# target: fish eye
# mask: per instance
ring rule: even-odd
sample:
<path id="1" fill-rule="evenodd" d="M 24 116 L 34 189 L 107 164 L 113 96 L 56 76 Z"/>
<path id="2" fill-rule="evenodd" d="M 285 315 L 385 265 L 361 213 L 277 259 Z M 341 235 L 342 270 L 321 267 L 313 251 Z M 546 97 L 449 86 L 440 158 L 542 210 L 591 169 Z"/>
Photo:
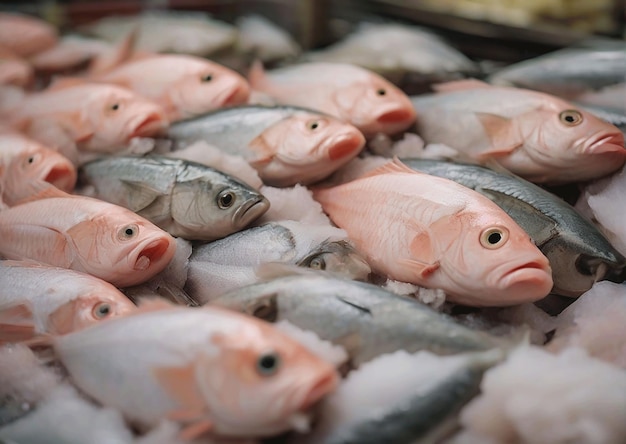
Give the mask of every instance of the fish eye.
<path id="1" fill-rule="evenodd" d="M 319 121 L 315 120 L 308 123 L 307 126 L 310 130 L 314 130 L 318 128 L 319 126 Z"/>
<path id="2" fill-rule="evenodd" d="M 583 122 L 583 116 L 579 111 L 575 110 L 565 110 L 559 114 L 559 118 L 561 122 L 568 126 L 575 126 Z"/>
<path id="3" fill-rule="evenodd" d="M 129 240 L 133 238 L 139 231 L 139 227 L 134 224 L 133 224 L 125 226 L 118 231 L 118 239 L 122 241 Z"/>
<path id="4" fill-rule="evenodd" d="M 92 312 L 94 317 L 97 319 L 101 319 L 107 317 L 113 312 L 109 303 L 103 303 L 105 302 L 97 304 L 94 308 Z"/>
<path id="5" fill-rule="evenodd" d="M 492 227 L 488 228 L 482 232 L 480 238 L 480 242 L 482 246 L 488 249 L 497 249 L 501 247 L 505 244 L 508 239 L 509 233 L 505 228 L 501 227 Z"/>
<path id="6" fill-rule="evenodd" d="M 222 192 L 218 197 L 217 201 L 219 208 L 224 209 L 226 209 L 232 206 L 235 201 L 235 193 L 231 191 L 226 191 L 228 192 Z"/>
<path id="7" fill-rule="evenodd" d="M 120 108 L 120 104 L 118 103 L 114 103 L 114 104 L 110 106 L 110 109 L 114 111 L 118 110 Z"/>
<path id="8" fill-rule="evenodd" d="M 382 96 L 386 95 L 386 90 L 384 88 L 380 88 L 376 91 L 377 95 Z"/>
<path id="9" fill-rule="evenodd" d="M 276 373 L 280 366 L 280 358 L 275 352 L 271 352 L 261 355 L 258 359 L 256 365 L 256 369 L 258 374 L 262 376 L 270 376 Z"/>
<path id="10" fill-rule="evenodd" d="M 34 156 L 30 156 L 27 160 L 28 164 L 32 164 L 33 163 L 35 159 Z"/>
<path id="11" fill-rule="evenodd" d="M 327 269 L 326 268 L 326 263 L 324 259 L 320 257 L 316 257 L 311 260 L 308 266 L 312 269 L 323 270 Z"/>
<path id="12" fill-rule="evenodd" d="M 213 75 L 211 74 L 206 74 L 201 77 L 201 81 L 204 82 L 208 82 L 212 81 L 213 77 Z"/>

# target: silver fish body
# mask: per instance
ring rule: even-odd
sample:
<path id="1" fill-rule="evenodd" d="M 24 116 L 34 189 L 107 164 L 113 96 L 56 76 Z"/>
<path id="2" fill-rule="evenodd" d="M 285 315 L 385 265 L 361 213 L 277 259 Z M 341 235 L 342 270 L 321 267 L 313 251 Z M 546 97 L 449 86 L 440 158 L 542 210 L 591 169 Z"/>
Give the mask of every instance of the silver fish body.
<path id="1" fill-rule="evenodd" d="M 510 215 L 530 236 L 537 246 L 549 260 L 552 269 L 554 285 L 552 293 L 564 296 L 577 297 L 591 288 L 594 282 L 605 279 L 614 280 L 623 280 L 622 275 L 626 266 L 626 258 L 619 253 L 592 223 L 583 217 L 570 205 L 543 189 L 519 177 L 497 172 L 481 166 L 420 159 L 401 159 L 405 164 L 414 170 L 449 179 L 468 187 L 488 197 Z"/>
<path id="2" fill-rule="evenodd" d="M 246 227 L 269 209 L 269 201 L 258 191 L 222 172 L 207 166 L 188 161 L 157 156 L 151 156 L 142 158 L 121 156 L 95 160 L 83 166 L 80 173 L 82 182 L 95 188 L 95 197 L 127 208 L 146 218 L 174 236 L 197 240 L 213 240 L 222 238 Z"/>
<path id="3" fill-rule="evenodd" d="M 233 289 L 257 282 L 255 268 L 265 262 L 276 262 L 336 272 L 353 279 L 366 279 L 371 271 L 370 267 L 346 240 L 345 232 L 330 226 L 315 226 L 293 221 L 269 222 L 268 223 L 239 232 L 218 241 L 195 246 L 189 260 L 188 276 L 185 289 L 190 296 L 201 303 L 206 303 Z"/>
<path id="4" fill-rule="evenodd" d="M 500 70 L 489 77 L 488 81 L 493 84 L 514 86 L 537 90 L 567 98 L 573 98 L 582 93 L 601 89 L 605 87 L 626 81 L 626 50 L 622 49 L 574 48 L 568 48 L 547 54 L 537 58 L 520 62 Z"/>
<path id="5" fill-rule="evenodd" d="M 371 284 L 335 277 L 327 273 L 306 273 L 285 276 L 234 290 L 213 301 L 213 303 L 250 314 L 272 322 L 286 320 L 300 328 L 313 331 L 321 338 L 342 346 L 348 351 L 352 365 L 358 366 L 380 355 L 400 350 L 411 352 L 425 350 L 444 355 L 467 351 L 485 350 L 500 345 L 501 340 L 486 333 L 474 330 L 461 325 L 448 316 L 438 312 L 410 298 L 397 295 Z"/>

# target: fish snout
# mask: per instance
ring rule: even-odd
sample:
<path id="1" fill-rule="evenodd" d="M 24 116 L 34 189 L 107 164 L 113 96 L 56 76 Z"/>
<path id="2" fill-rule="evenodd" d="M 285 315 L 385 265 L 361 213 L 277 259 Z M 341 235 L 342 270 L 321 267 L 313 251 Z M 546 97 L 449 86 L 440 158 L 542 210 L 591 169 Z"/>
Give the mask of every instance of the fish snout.
<path id="1" fill-rule="evenodd" d="M 384 113 L 377 118 L 377 122 L 385 124 L 394 123 L 399 123 L 401 124 L 406 123 L 408 126 L 415 118 L 415 113 L 412 109 L 406 108 L 401 108 L 399 109 L 392 110 Z"/>
<path id="2" fill-rule="evenodd" d="M 595 154 L 616 152 L 620 152 L 626 156 L 626 150 L 624 144 L 624 135 L 620 132 L 614 132 L 612 133 L 603 133 L 595 137 L 590 138 L 586 147 L 582 150 L 587 154 Z"/>
<path id="3" fill-rule="evenodd" d="M 247 102 L 250 95 L 250 88 L 248 84 L 243 80 L 240 82 L 236 83 L 231 91 L 225 97 L 220 106 L 234 106 L 244 104 Z"/>
<path id="4" fill-rule="evenodd" d="M 53 163 L 45 174 L 43 180 L 53 185 L 60 190 L 67 192 L 71 192 L 74 188 L 77 178 L 77 173 L 75 168 L 69 160 L 60 160 Z"/>
<path id="5" fill-rule="evenodd" d="M 361 150 L 365 143 L 365 139 L 361 132 L 355 129 L 353 132 L 343 134 L 332 139 L 327 145 L 327 150 L 330 161 L 333 161 L 346 158 L 358 154 Z"/>
<path id="6" fill-rule="evenodd" d="M 309 409 L 326 395 L 335 390 L 338 384 L 338 377 L 336 372 L 334 370 L 327 372 L 315 382 L 313 386 L 309 389 L 304 398 L 299 411 L 305 411 Z"/>
<path id="7" fill-rule="evenodd" d="M 130 137 L 146 137 L 151 136 L 156 134 L 167 126 L 168 122 L 165 116 L 162 112 L 154 111 L 149 113 L 142 119 L 138 123 L 133 130 Z"/>
<path id="8" fill-rule="evenodd" d="M 544 257 L 542 258 L 535 258 L 509 269 L 501 278 L 499 287 L 505 292 L 507 303 L 531 302 L 542 298 L 548 295 L 553 286 L 552 272 L 548 260 Z"/>
<path id="9" fill-rule="evenodd" d="M 255 196 L 245 201 L 236 211 L 233 215 L 233 225 L 238 229 L 242 229 L 267 212 L 270 207 L 270 203 L 268 199 L 260 195 L 259 196 Z"/>
<path id="10" fill-rule="evenodd" d="M 135 270 L 142 271 L 147 270 L 153 263 L 158 262 L 163 259 L 166 259 L 173 243 L 173 240 L 166 237 L 161 237 L 161 238 L 151 241 L 141 249 L 135 261 L 134 268 Z M 173 250 L 171 255 L 173 257 Z"/>

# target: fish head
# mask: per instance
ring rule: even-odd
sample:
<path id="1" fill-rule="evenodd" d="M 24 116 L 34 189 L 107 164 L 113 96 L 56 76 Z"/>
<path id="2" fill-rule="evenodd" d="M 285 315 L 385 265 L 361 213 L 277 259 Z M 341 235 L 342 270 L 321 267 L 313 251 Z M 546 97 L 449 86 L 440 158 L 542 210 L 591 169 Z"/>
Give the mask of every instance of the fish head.
<path id="1" fill-rule="evenodd" d="M 4 181 L 7 190 L 14 189 L 19 192 L 20 188 L 29 183 L 35 181 L 42 181 L 50 183 L 62 191 L 71 192 L 73 189 L 77 179 L 77 174 L 76 169 L 70 160 L 57 152 L 33 141 L 26 144 L 19 154 L 12 158 L 5 174 Z"/>
<path id="2" fill-rule="evenodd" d="M 269 200 L 252 188 L 233 179 L 220 178 L 210 179 L 201 178 L 192 181 L 177 183 L 172 191 L 171 210 L 171 216 L 178 225 L 184 228 L 187 233 L 194 233 L 194 239 L 213 240 L 222 238 L 243 229 L 264 214 L 270 207 Z"/>
<path id="3" fill-rule="evenodd" d="M 241 105 L 247 103 L 251 91 L 247 80 L 236 72 L 218 64 L 207 61 L 203 66 L 187 75 L 171 89 L 169 99 L 173 112 L 171 116 L 172 120 L 177 120 L 194 117 L 216 109 L 232 106 Z"/>
<path id="4" fill-rule="evenodd" d="M 383 78 L 373 74 L 367 81 L 355 82 L 337 91 L 335 98 L 335 103 L 340 111 L 339 115 L 360 129 L 367 138 L 379 133 L 393 135 L 409 128 L 416 121 L 416 112 L 408 96 L 398 88 Z"/>
<path id="5" fill-rule="evenodd" d="M 319 270 L 324 270 L 339 274 L 354 280 L 366 280 L 371 272 L 371 267 L 361 255 L 345 240 L 339 241 L 326 241 L 304 258 L 297 263 L 298 266 Z"/>
<path id="6" fill-rule="evenodd" d="M 486 206 L 481 213 L 463 213 L 458 219 L 460 228 L 453 234 L 457 239 L 462 238 L 461 242 L 451 239 L 448 254 L 455 259 L 450 265 L 452 279 L 461 291 L 457 298 L 457 302 L 480 306 L 503 306 L 538 300 L 548 295 L 553 285 L 551 268 L 548 260 L 534 244 L 527 233 L 522 230 L 517 224 L 498 208 L 490 209 Z"/>
<path id="7" fill-rule="evenodd" d="M 168 124 L 164 111 L 159 105 L 141 97 L 130 91 L 110 85 L 98 85 L 107 87 L 91 101 L 90 105 L 86 110 L 86 117 L 91 123 L 92 128 L 94 128 L 94 135 L 89 142 L 90 149 L 98 151 L 117 148 L 127 143 L 133 137 L 147 137 L 159 134 Z"/>
<path id="8" fill-rule="evenodd" d="M 84 294 L 80 297 L 66 303 L 50 314 L 48 321 L 49 332 L 56 334 L 67 334 L 87 327 L 93 324 L 130 313 L 136 308 L 134 304 L 114 287 L 106 282 L 102 282 L 103 286 L 95 291 Z"/>
<path id="9" fill-rule="evenodd" d="M 332 365 L 316 356 L 303 346 L 265 322 L 241 314 L 231 313 L 240 317 L 246 322 L 233 333 L 213 336 L 212 341 L 220 351 L 214 356 L 208 356 L 198 365 L 196 374 L 199 388 L 216 424 L 216 432 L 238 436 L 269 436 L 294 428 L 303 431 L 308 425 L 308 416 L 313 406 L 338 385 L 338 374 Z"/>

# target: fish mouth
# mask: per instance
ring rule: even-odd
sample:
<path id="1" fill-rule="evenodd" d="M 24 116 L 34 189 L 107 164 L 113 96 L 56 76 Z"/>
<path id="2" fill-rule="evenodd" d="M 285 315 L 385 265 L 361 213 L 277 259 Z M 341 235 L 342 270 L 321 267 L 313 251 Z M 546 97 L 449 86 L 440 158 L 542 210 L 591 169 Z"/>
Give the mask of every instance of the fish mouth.
<path id="1" fill-rule="evenodd" d="M 415 112 L 407 109 L 396 109 L 384 113 L 377 118 L 377 122 L 385 124 L 390 123 L 408 123 L 415 119 Z"/>
<path id="2" fill-rule="evenodd" d="M 131 137 L 143 137 L 153 135 L 158 132 L 166 126 L 166 122 L 163 116 L 159 113 L 154 112 L 150 114 L 143 120 L 140 123 L 134 130 Z"/>
<path id="3" fill-rule="evenodd" d="M 53 185 L 57 188 L 63 191 L 70 192 L 73 190 L 77 179 L 77 174 L 75 168 L 68 162 L 58 162 L 49 169 L 44 178 L 44 181 Z"/>
<path id="4" fill-rule="evenodd" d="M 529 301 L 541 299 L 547 295 L 552 288 L 553 284 L 550 267 L 543 261 L 530 261 L 512 269 L 505 274 L 502 278 L 500 289 L 506 290 L 507 303 L 514 303 L 518 300 Z"/>
<path id="5" fill-rule="evenodd" d="M 268 199 L 262 196 L 258 196 L 247 200 L 233 215 L 233 223 L 239 228 L 243 228 L 264 214 L 270 208 L 270 203 Z"/>
<path id="6" fill-rule="evenodd" d="M 311 389 L 307 393 L 300 408 L 302 412 L 308 410 L 319 401 L 327 394 L 334 390 L 337 384 L 337 375 L 333 372 L 329 372 L 315 383 Z"/>
<path id="7" fill-rule="evenodd" d="M 364 146 L 365 140 L 364 136 L 360 133 L 354 133 L 342 135 L 335 138 L 329 143 L 328 155 L 330 160 L 333 161 L 346 158 L 352 155 L 356 155 L 362 148 Z"/>
<path id="8" fill-rule="evenodd" d="M 595 138 L 590 138 L 591 141 L 584 150 L 584 153 L 589 154 L 593 154 L 613 152 L 622 152 L 626 155 L 626 150 L 624 146 L 624 136 L 620 133 L 614 133 L 610 134 L 602 134 Z"/>
<path id="9" fill-rule="evenodd" d="M 138 254 L 133 268 L 139 271 L 143 271 L 147 269 L 155 262 L 157 262 L 162 259 L 167 252 L 170 246 L 169 239 L 162 238 L 153 241 L 141 249 L 140 253 Z"/>
<path id="10" fill-rule="evenodd" d="M 226 96 L 222 102 L 222 106 L 232 106 L 242 104 L 248 100 L 250 92 L 248 87 L 240 85 L 236 87 Z"/>

